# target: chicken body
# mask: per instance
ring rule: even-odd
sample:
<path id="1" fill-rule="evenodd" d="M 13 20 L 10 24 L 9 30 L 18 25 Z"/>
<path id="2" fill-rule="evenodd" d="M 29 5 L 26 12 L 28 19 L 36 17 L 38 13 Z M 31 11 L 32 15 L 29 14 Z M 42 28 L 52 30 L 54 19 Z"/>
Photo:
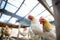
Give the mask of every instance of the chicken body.
<path id="1" fill-rule="evenodd" d="M 43 31 L 42 26 L 41 27 L 39 22 L 31 22 L 31 27 L 32 31 L 36 34 L 42 35 Z"/>
<path id="2" fill-rule="evenodd" d="M 32 40 L 39 40 L 39 36 L 34 34 L 34 33 L 30 27 L 29 30 L 29 34 L 28 38 Z"/>
<path id="3" fill-rule="evenodd" d="M 8 28 L 10 27 L 6 25 L 6 26 L 3 31 L 3 35 L 2 33 L 3 37 L 5 37 L 6 40 L 9 40 L 10 39 L 11 29 L 12 28 Z"/>
<path id="4" fill-rule="evenodd" d="M 10 29 L 7 25 L 4 29 L 4 31 L 3 31 L 5 36 L 9 36 L 11 31 L 11 27 Z"/>

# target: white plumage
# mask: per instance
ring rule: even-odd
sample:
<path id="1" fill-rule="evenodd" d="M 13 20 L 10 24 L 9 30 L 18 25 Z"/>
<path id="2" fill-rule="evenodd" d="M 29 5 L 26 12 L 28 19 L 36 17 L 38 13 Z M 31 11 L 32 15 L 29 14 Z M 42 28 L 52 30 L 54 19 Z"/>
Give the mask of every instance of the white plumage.
<path id="1" fill-rule="evenodd" d="M 40 37 L 44 35 L 42 25 L 41 26 L 39 21 L 36 21 L 38 20 L 34 18 L 36 17 L 34 17 L 30 15 L 29 14 L 28 19 L 31 20 L 31 25 L 30 26 L 32 30 L 36 37 L 37 34 L 39 37 Z"/>
<path id="2" fill-rule="evenodd" d="M 43 31 L 42 27 L 38 21 L 34 22 L 31 21 L 31 28 L 34 33 L 37 34 L 42 35 L 40 34 L 44 32 Z"/>

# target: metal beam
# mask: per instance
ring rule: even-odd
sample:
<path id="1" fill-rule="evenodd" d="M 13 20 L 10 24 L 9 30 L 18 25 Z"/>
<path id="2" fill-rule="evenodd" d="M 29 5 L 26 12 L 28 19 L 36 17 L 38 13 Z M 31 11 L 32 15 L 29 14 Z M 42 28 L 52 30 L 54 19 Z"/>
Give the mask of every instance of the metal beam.
<path id="1" fill-rule="evenodd" d="M 6 0 L 5 4 L 3 9 L 5 9 L 5 8 L 7 4 L 8 0 Z"/>
<path id="2" fill-rule="evenodd" d="M 5 27 L 7 25 L 11 28 L 18 28 L 19 25 L 16 25 L 8 23 L 0 22 L 0 27 Z M 30 27 L 28 26 L 21 26 L 21 28 Z"/>
<path id="3" fill-rule="evenodd" d="M 9 2 L 7 2 L 9 4 L 17 8 L 18 8 L 18 7 L 14 5 Z M 6 2 L 7 1 L 3 0 L 4 1 Z M 26 5 L 25 3 L 24 5 Z M 24 1 L 25 0 L 23 0 L 23 1 Z M 20 1 L 20 3 L 21 3 L 21 2 Z"/>
<path id="4" fill-rule="evenodd" d="M 15 13 L 16 14 L 22 6 L 24 4 L 25 0 L 23 0 L 23 1 L 18 9 Z"/>
<path id="5" fill-rule="evenodd" d="M 0 0 L 0 7 L 1 9 L 1 5 L 3 1 L 4 0 Z"/>
<path id="6" fill-rule="evenodd" d="M 54 12 L 55 23 L 56 29 L 56 35 L 57 39 L 55 40 L 60 40 L 60 0 L 52 0 L 52 1 Z"/>
<path id="7" fill-rule="evenodd" d="M 54 17 L 54 14 L 49 7 L 49 6 L 46 1 L 47 0 L 37 0 L 48 10 L 53 17 Z"/>
<path id="8" fill-rule="evenodd" d="M 9 4 L 17 8 L 19 8 L 14 5 L 8 2 L 7 3 Z M 5 0 L 5 2 L 6 2 L 6 1 Z"/>
<path id="9" fill-rule="evenodd" d="M 14 14 L 14 13 L 9 12 L 6 10 L 4 10 L 0 9 L 0 13 L 11 16 L 19 19 L 23 18 L 19 16 Z"/>
<path id="10" fill-rule="evenodd" d="M 0 0 L 0 8 L 1 10 L 1 5 L 3 1 L 4 0 Z M 0 14 L 0 19 L 2 15 L 3 14 Z"/>

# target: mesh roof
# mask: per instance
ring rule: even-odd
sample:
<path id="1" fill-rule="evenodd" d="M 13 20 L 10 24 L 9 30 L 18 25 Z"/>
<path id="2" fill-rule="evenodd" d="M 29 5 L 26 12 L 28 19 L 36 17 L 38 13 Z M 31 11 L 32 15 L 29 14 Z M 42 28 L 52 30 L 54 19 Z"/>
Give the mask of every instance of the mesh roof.
<path id="1" fill-rule="evenodd" d="M 45 7 L 40 3 L 37 0 L 2 0 L 0 3 L 1 4 L 0 9 L 3 9 L 6 10 L 7 12 L 10 12 L 10 13 L 8 13 L 8 15 L 2 14 L 2 16 L 0 14 L 1 18 L 0 18 L 0 21 L 2 21 L 2 22 L 7 22 L 7 23 L 15 24 L 17 19 L 18 20 L 19 18 L 12 16 L 9 15 L 11 13 L 11 14 L 17 15 L 18 17 L 21 17 L 20 21 L 21 20 L 21 23 L 22 25 L 26 25 L 29 26 L 30 24 L 29 24 L 29 21 L 27 21 L 27 16 L 30 14 L 37 18 L 36 19 L 39 19 L 40 16 L 44 16 L 45 18 L 48 19 L 49 21 L 54 21 L 54 19 L 53 16 L 45 9 Z M 51 6 L 50 8 L 53 11 L 53 7 L 52 7 L 52 0 L 46 0 L 46 2 L 49 4 L 49 6 Z M 26 21 L 27 21 L 27 22 Z"/>

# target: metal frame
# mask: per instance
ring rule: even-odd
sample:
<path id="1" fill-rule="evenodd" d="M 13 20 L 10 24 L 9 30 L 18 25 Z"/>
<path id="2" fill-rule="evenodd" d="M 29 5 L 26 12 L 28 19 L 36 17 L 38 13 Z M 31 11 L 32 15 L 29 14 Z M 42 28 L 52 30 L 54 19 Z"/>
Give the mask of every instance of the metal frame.
<path id="1" fill-rule="evenodd" d="M 22 18 L 18 20 L 20 20 L 24 19 L 27 15 L 33 11 L 37 6 L 38 5 L 40 4 L 38 3 L 31 9 L 33 10 L 29 10 L 31 11 Z M 14 13 L 16 14 L 18 10 L 23 6 L 21 5 L 25 2 L 23 2 L 16 12 Z M 8 23 L 12 17 L 6 22 Z"/>
<path id="2" fill-rule="evenodd" d="M 9 4 L 17 8 L 19 8 L 14 5 L 8 2 L 7 3 Z M 5 0 L 5 2 L 6 2 L 6 1 Z"/>
<path id="3" fill-rule="evenodd" d="M 4 0 L 0 0 L 1 4 L 0 2 L 0 7 L 1 9 L 1 5 L 3 1 Z M 0 19 L 2 15 L 2 14 L 1 12 Z"/>
<path id="4" fill-rule="evenodd" d="M 46 1 L 47 0 L 37 0 L 48 10 L 53 17 L 54 17 L 54 14 L 49 7 L 49 6 Z"/>
<path id="5" fill-rule="evenodd" d="M 7 11 L 8 10 L 4 10 L 0 9 L 0 13 L 7 15 L 14 17 L 18 19 L 22 19 L 24 17 L 19 16 Z M 31 23 L 30 22 L 28 19 L 24 18 L 25 21 L 27 21 L 27 23 Z"/>
<path id="6" fill-rule="evenodd" d="M 16 18 L 20 19 L 23 18 L 19 16 L 14 14 L 14 13 L 9 12 L 6 10 L 0 9 L 0 13 L 11 16 Z"/>
<path id="7" fill-rule="evenodd" d="M 23 1 L 20 6 L 14 14 L 16 15 L 16 14 L 22 6 L 24 4 L 25 0 L 23 0 Z M 6 22 L 8 23 L 12 17 L 11 15 L 11 18 Z"/>
<path id="8" fill-rule="evenodd" d="M 17 15 L 16 14 L 18 11 L 22 6 L 23 2 L 22 3 L 18 9 L 15 13 L 15 14 L 14 14 L 10 12 L 9 12 L 6 10 L 1 10 L 0 13 L 1 11 L 3 15 L 4 14 L 11 16 L 11 17 L 8 21 L 9 23 L 9 20 L 13 17 L 20 19 L 20 20 L 25 18 L 28 14 L 32 12 L 34 9 L 39 3 L 35 6 L 34 6 L 30 12 L 22 18 L 23 17 L 21 17 Z M 49 6 L 45 1 L 39 0 L 39 1 L 50 13 L 54 16 L 53 12 L 50 10 Z M 4 9 L 6 9 L 5 8 L 7 4 L 7 1 L 9 0 L 7 0 L 5 4 Z"/>
<path id="9" fill-rule="evenodd" d="M 38 2 L 31 10 L 29 10 L 31 11 L 22 18 L 18 20 L 20 20 L 24 19 L 27 15 L 31 13 L 39 4 Z"/>
<path id="10" fill-rule="evenodd" d="M 15 13 L 16 14 L 22 6 L 24 4 L 25 0 L 23 0 L 23 1 L 18 9 Z"/>

